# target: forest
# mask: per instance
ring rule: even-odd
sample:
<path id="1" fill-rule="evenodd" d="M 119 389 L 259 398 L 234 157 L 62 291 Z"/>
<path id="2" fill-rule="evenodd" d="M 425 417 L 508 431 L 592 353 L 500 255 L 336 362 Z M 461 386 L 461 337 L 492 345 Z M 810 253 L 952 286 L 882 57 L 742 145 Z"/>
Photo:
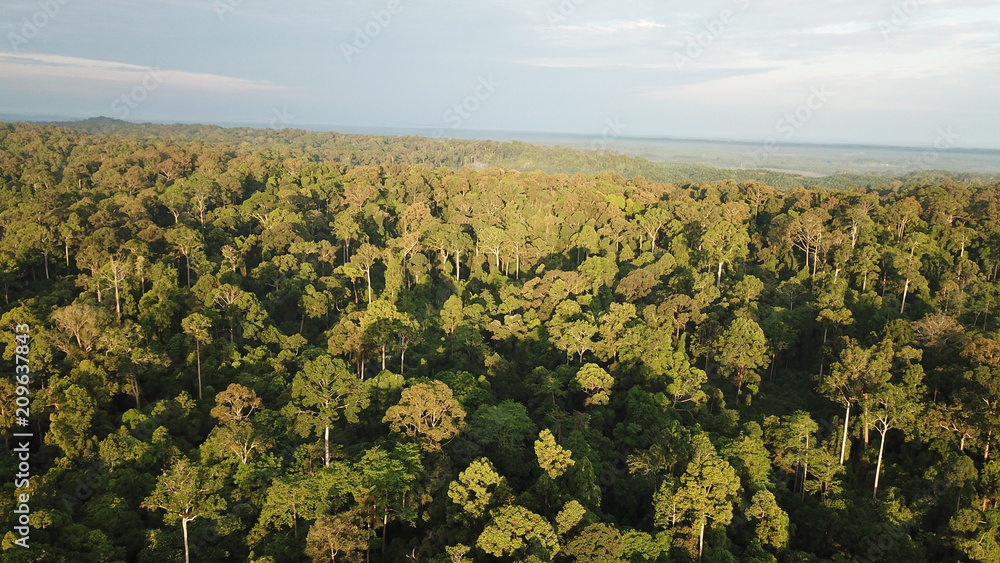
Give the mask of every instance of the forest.
<path id="1" fill-rule="evenodd" d="M 10 562 L 329 562 L 1000 561 L 1000 324 L 1000 182 L 933 171 L 912 177 L 777 187 L 767 171 L 706 180 L 697 170 L 671 178 L 643 159 L 503 143 L 95 122 L 84 127 L 0 122 L 0 387 L 2 558 Z M 22 504 L 30 510 L 30 535 L 17 532 Z"/>

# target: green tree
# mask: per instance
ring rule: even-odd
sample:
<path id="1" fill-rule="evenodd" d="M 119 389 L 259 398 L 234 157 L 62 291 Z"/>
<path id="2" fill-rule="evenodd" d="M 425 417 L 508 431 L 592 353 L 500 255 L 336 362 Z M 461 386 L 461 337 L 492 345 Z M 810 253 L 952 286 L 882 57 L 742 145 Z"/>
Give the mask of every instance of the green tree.
<path id="1" fill-rule="evenodd" d="M 187 287 L 191 288 L 191 264 L 192 258 L 197 258 L 202 256 L 202 251 L 204 247 L 204 241 L 201 233 L 186 226 L 182 225 L 172 228 L 166 232 L 165 238 L 176 250 L 181 255 L 185 258 L 186 274 L 186 281 Z"/>
<path id="2" fill-rule="evenodd" d="M 595 523 L 587 526 L 576 536 L 567 543 L 563 551 L 566 556 L 574 557 L 578 563 L 623 563 L 628 560 L 625 556 L 625 546 L 620 532 L 612 526 L 604 523 Z"/>
<path id="3" fill-rule="evenodd" d="M 704 552 L 704 532 L 707 525 L 727 526 L 733 518 L 733 507 L 740 489 L 739 478 L 730 464 L 718 456 L 714 447 L 706 435 L 697 433 L 692 439 L 693 455 L 679 481 L 665 480 L 654 496 L 655 523 L 664 527 L 673 526 L 679 522 L 686 522 L 698 534 L 698 557 Z"/>
<path id="4" fill-rule="evenodd" d="M 348 514 L 320 515 L 310 528 L 307 536 L 305 554 L 315 562 L 334 563 L 340 555 L 350 558 L 352 554 L 366 549 L 373 532 L 361 526 L 356 515 Z"/>
<path id="5" fill-rule="evenodd" d="M 478 537 L 476 545 L 487 554 L 497 557 L 511 557 L 516 555 L 523 559 L 533 555 L 546 561 L 559 552 L 559 542 L 552 525 L 541 516 L 521 506 L 507 505 L 494 511 L 490 522 Z"/>
<path id="6" fill-rule="evenodd" d="M 716 359 L 730 374 L 737 386 L 738 394 L 742 394 L 744 384 L 754 387 L 760 382 L 760 375 L 755 370 L 769 366 L 770 356 L 768 352 L 767 341 L 762 329 L 754 320 L 740 317 L 733 320 L 732 324 L 724 330 L 716 345 Z"/>
<path id="7" fill-rule="evenodd" d="M 212 340 L 211 333 L 212 323 L 210 318 L 200 313 L 193 313 L 182 320 L 181 325 L 184 333 L 190 336 L 195 340 L 196 346 L 196 360 L 198 383 L 198 398 L 202 399 L 202 382 L 201 355 L 201 344 L 210 344 Z"/>
<path id="8" fill-rule="evenodd" d="M 839 355 L 839 360 L 831 365 L 830 372 L 821 378 L 818 390 L 831 400 L 839 403 L 846 409 L 840 451 L 840 462 L 842 466 L 845 458 L 851 406 L 861 398 L 866 388 L 871 388 L 871 383 L 878 380 L 883 374 L 888 373 L 892 356 L 886 354 L 885 347 L 875 346 L 863 349 L 854 339 L 845 339 L 845 344 Z"/>
<path id="9" fill-rule="evenodd" d="M 556 443 L 555 439 L 551 431 L 547 429 L 543 429 L 539 434 L 539 438 L 534 442 L 534 449 L 540 466 L 550 478 L 555 479 L 562 475 L 567 469 L 575 464 L 575 460 L 572 459 L 572 452 Z"/>
<path id="10" fill-rule="evenodd" d="M 760 490 L 755 493 L 751 500 L 751 504 L 746 513 L 755 523 L 755 532 L 756 538 L 761 544 L 770 546 L 777 550 L 783 549 L 789 542 L 789 517 L 779 506 L 773 493 L 767 490 Z"/>
<path id="11" fill-rule="evenodd" d="M 713 222 L 706 228 L 700 243 L 708 259 L 716 265 L 716 287 L 721 287 L 721 282 L 724 266 L 747 256 L 750 239 L 745 228 L 741 225 L 735 224 L 724 219 L 720 219 Z"/>
<path id="12" fill-rule="evenodd" d="M 779 418 L 775 416 L 769 417 L 765 423 L 765 434 L 775 457 L 775 462 L 778 467 L 787 471 L 794 470 L 795 480 L 792 491 L 800 490 L 804 498 L 806 488 L 805 484 L 808 478 L 808 469 L 810 453 L 816 446 L 815 434 L 818 430 L 818 425 L 806 411 L 797 411 L 790 415 Z"/>
<path id="13" fill-rule="evenodd" d="M 417 439 L 422 449 L 429 452 L 439 451 L 443 442 L 451 440 L 465 427 L 466 412 L 454 397 L 451 389 L 442 381 L 433 381 L 429 383 L 420 383 L 403 390 L 400 402 L 388 409 L 382 421 L 388 423 L 394 432 L 404 433 Z"/>
<path id="14" fill-rule="evenodd" d="M 180 521 L 183 533 L 185 562 L 190 563 L 188 524 L 198 518 L 213 519 L 218 518 L 227 505 L 225 500 L 217 494 L 222 484 L 205 468 L 197 465 L 182 457 L 158 478 L 155 490 L 142 502 L 142 506 L 150 510 L 161 509 L 165 511 L 167 523 Z"/>
<path id="15" fill-rule="evenodd" d="M 591 363 L 586 363 L 576 373 L 574 378 L 577 385 L 583 390 L 587 397 L 584 401 L 584 405 L 607 405 L 610 399 L 611 388 L 614 384 L 614 378 L 598 365 Z"/>
<path id="16" fill-rule="evenodd" d="M 914 423 L 919 416 L 921 406 L 917 395 L 922 382 L 922 371 L 918 374 L 914 374 L 912 379 L 896 384 L 890 384 L 880 390 L 875 396 L 873 414 L 875 421 L 875 427 L 880 435 L 880 441 L 873 490 L 873 498 L 877 497 L 886 436 L 889 431 L 894 428 L 901 428 Z"/>
<path id="17" fill-rule="evenodd" d="M 502 493 L 505 488 L 505 478 L 497 474 L 491 462 L 486 458 L 480 458 L 473 461 L 468 468 L 460 473 L 457 480 L 450 483 L 448 489 L 448 496 L 453 502 L 461 507 L 464 513 L 474 520 L 483 517 L 494 502 L 495 494 Z"/>
<path id="18" fill-rule="evenodd" d="M 286 415 L 294 417 L 296 430 L 304 437 L 315 431 L 321 431 L 324 439 L 324 462 L 327 467 L 330 463 L 330 428 L 342 415 L 350 422 L 358 422 L 358 413 L 368 406 L 370 400 L 368 390 L 360 379 L 354 376 L 342 360 L 324 353 L 311 360 L 307 360 L 292 381 L 292 401 L 283 411 Z"/>

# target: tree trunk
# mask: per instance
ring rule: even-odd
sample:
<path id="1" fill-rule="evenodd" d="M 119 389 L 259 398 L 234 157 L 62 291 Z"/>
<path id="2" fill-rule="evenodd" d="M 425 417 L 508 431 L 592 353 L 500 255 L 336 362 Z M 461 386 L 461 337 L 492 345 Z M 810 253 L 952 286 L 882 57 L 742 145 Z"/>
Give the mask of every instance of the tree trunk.
<path id="1" fill-rule="evenodd" d="M 371 304 L 372 300 L 372 286 L 371 282 L 370 267 L 365 269 L 366 274 L 367 292 L 368 299 L 368 303 Z"/>
<path id="2" fill-rule="evenodd" d="M 851 406 L 848 404 L 846 408 L 844 426 L 843 433 L 840 456 L 840 465 L 844 464 L 845 457 L 848 427 Z"/>
<path id="3" fill-rule="evenodd" d="M 705 523 L 704 522 L 700 524 L 699 543 L 699 558 L 701 558 L 703 553 Z"/>
<path id="4" fill-rule="evenodd" d="M 864 437 L 864 444 L 867 449 L 870 441 L 870 432 L 868 418 L 868 411 L 866 407 L 862 412 L 864 431 L 863 433 Z"/>
<path id="5" fill-rule="evenodd" d="M 875 480 L 874 481 L 873 498 L 877 498 L 877 491 L 879 483 L 880 472 L 883 456 L 885 437 L 887 430 L 881 432 L 880 449 L 879 447 L 878 460 L 876 470 Z"/>
<path id="6" fill-rule="evenodd" d="M 724 263 L 725 262 L 721 261 L 718 263 L 717 276 L 717 289 L 721 288 L 721 277 L 723 270 Z"/>
<path id="7" fill-rule="evenodd" d="M 197 365 L 198 387 L 198 396 L 199 400 L 202 399 L 202 374 L 200 362 L 200 342 L 196 337 L 196 361 Z"/>
<path id="8" fill-rule="evenodd" d="M 330 463 L 330 457 L 329 434 L 330 430 L 329 426 L 326 426 L 324 432 L 324 455 L 325 467 L 328 467 Z"/>
<path id="9" fill-rule="evenodd" d="M 382 538 L 382 554 L 384 558 L 387 539 L 387 532 L 388 510 L 388 501 L 386 501 L 383 517 Z"/>
<path id="10" fill-rule="evenodd" d="M 804 500 L 805 492 L 805 484 L 807 480 L 808 474 L 808 435 L 806 437 L 806 445 L 805 458 L 803 468 L 803 476 L 801 486 L 801 499 Z"/>
<path id="11" fill-rule="evenodd" d="M 188 519 L 182 517 L 182 525 L 184 546 L 185 558 L 185 562 L 190 563 L 190 559 L 188 537 L 188 529 L 187 525 L 188 523 Z"/>
<path id="12" fill-rule="evenodd" d="M 904 311 L 905 307 L 907 294 L 910 283 L 910 279 L 907 279 L 904 285 L 904 289 L 902 297 L 902 302 L 900 310 L 900 314 L 902 315 Z"/>

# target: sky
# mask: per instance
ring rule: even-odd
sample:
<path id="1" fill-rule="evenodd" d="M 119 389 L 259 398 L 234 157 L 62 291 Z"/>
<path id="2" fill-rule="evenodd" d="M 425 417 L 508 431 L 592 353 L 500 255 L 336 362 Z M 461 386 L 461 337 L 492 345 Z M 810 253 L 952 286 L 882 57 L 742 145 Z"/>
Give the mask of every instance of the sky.
<path id="1" fill-rule="evenodd" d="M 995 0 L 711 0 L 702 2 L 662 0 L 372 0 L 333 2 L 326 0 L 2 0 L 0 7 L 0 115 L 83 117 L 105 116 L 134 121 L 239 124 L 272 127 L 420 128 L 431 136 L 456 136 L 474 130 L 557 132 L 591 135 L 597 144 L 623 136 L 740 140 L 765 143 L 847 143 L 1000 149 L 1000 3 Z"/>

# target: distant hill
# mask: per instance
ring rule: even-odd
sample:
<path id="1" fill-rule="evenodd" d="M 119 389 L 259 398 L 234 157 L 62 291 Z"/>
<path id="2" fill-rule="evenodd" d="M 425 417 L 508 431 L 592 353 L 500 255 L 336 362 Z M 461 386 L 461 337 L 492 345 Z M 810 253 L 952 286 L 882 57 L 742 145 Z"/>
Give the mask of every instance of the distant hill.
<path id="1" fill-rule="evenodd" d="M 45 122 L 48 124 L 70 128 L 88 134 L 106 134 L 119 133 L 123 132 L 128 133 L 130 129 L 134 129 L 137 125 L 126 121 L 102 116 L 100 117 L 94 117 L 82 120 L 74 120 Z"/>
<path id="2" fill-rule="evenodd" d="M 874 189 L 900 182 L 937 182 L 948 179 L 974 184 L 996 182 L 998 175 L 960 174 L 936 171 L 923 171 L 897 176 L 874 173 L 846 172 L 820 177 L 766 169 L 721 168 L 700 164 L 653 161 L 616 152 L 531 144 L 519 141 L 508 142 L 462 139 L 434 139 L 416 136 L 381 136 L 308 131 L 300 129 L 259 129 L 247 127 L 224 128 L 216 125 L 132 123 L 107 117 L 96 117 L 82 120 L 52 122 L 48 123 L 88 134 L 106 135 L 110 134 L 209 143 L 247 143 L 256 146 L 273 144 L 315 148 L 315 156 L 354 165 L 384 163 L 416 164 L 420 163 L 457 169 L 469 166 L 477 168 L 502 167 L 524 171 L 537 170 L 552 174 L 594 173 L 609 170 L 627 178 L 642 177 L 654 182 L 677 183 L 719 182 L 723 180 L 744 181 L 761 181 L 780 189 L 803 187 L 844 188 L 851 186 Z"/>

